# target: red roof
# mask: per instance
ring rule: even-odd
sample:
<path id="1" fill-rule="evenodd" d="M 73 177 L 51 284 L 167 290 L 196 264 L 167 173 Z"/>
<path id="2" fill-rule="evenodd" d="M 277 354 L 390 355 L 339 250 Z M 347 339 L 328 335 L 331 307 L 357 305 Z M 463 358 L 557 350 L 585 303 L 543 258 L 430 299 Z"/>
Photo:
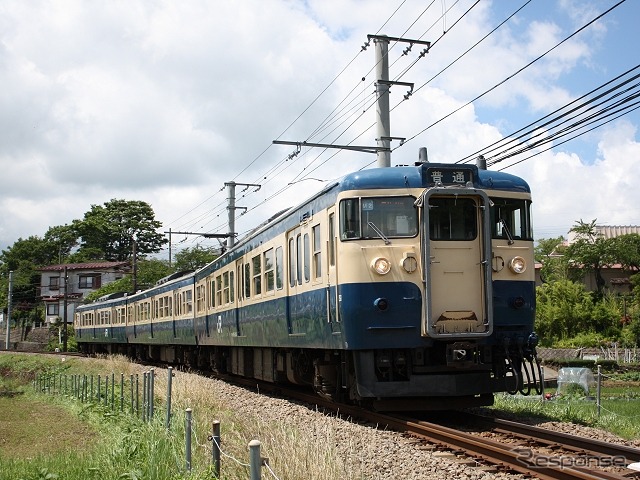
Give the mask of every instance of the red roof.
<path id="1" fill-rule="evenodd" d="M 66 268 L 69 270 L 95 270 L 115 268 L 124 267 L 128 267 L 129 263 L 125 261 L 111 262 L 104 261 L 102 262 L 76 263 L 66 264 L 52 265 L 44 267 L 39 268 L 38 270 L 43 271 L 62 271 Z"/>

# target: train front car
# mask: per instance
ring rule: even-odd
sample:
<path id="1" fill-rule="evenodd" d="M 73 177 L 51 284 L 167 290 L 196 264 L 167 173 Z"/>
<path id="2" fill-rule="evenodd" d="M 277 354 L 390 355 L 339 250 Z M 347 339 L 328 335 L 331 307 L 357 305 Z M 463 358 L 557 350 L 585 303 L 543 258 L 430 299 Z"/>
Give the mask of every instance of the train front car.
<path id="1" fill-rule="evenodd" d="M 341 183 L 338 198 L 339 220 L 337 250 L 338 265 L 337 316 L 343 327 L 345 347 L 353 352 L 348 369 L 349 397 L 383 410 L 456 408 L 492 404 L 495 391 L 528 392 L 539 378 L 539 367 L 535 358 L 536 335 L 533 331 L 535 296 L 533 245 L 530 214 L 531 197 L 528 185 L 520 177 L 479 169 L 473 165 L 433 164 L 425 163 L 418 166 L 367 170 L 348 176 Z"/>

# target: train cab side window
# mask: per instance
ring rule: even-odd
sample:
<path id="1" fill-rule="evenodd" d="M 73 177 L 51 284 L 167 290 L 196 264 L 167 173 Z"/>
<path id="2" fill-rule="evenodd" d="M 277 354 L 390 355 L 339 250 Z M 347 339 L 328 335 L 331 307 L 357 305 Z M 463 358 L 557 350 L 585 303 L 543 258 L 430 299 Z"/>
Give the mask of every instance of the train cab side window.
<path id="1" fill-rule="evenodd" d="M 340 239 L 345 240 L 353 239 L 396 238 L 416 237 L 418 231 L 418 219 L 417 210 L 414 205 L 416 197 L 410 196 L 395 196 L 393 197 L 367 197 L 341 200 L 340 205 Z"/>
<path id="2" fill-rule="evenodd" d="M 474 240 L 477 236 L 477 211 L 475 199 L 467 198 L 445 197 L 446 198 L 432 197 L 429 201 L 429 225 L 430 239 L 438 241 L 465 241 Z"/>
<path id="3" fill-rule="evenodd" d="M 283 265 L 283 247 L 276 247 L 275 269 L 276 287 L 278 290 L 282 289 L 284 284 Z"/>
<path id="4" fill-rule="evenodd" d="M 492 237 L 497 239 L 504 238 L 532 240 L 533 236 L 530 212 L 531 201 L 523 199 L 499 198 L 492 198 L 493 205 L 491 211 Z"/>
<path id="5" fill-rule="evenodd" d="M 215 280 L 212 278 L 209 282 L 209 293 L 208 308 L 212 308 L 216 306 L 215 293 Z"/>

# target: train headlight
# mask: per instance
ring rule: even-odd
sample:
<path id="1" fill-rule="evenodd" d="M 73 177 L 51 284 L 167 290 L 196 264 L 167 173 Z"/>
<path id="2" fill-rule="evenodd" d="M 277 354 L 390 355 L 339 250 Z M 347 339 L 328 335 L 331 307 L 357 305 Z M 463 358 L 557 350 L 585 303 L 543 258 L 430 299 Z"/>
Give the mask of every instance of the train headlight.
<path id="1" fill-rule="evenodd" d="M 512 258 L 509 263 L 509 269 L 513 272 L 517 274 L 520 274 L 525 272 L 527 267 L 526 262 L 524 258 L 519 256 L 515 256 L 517 257 Z"/>
<path id="2" fill-rule="evenodd" d="M 417 269 L 418 264 L 417 263 L 417 259 L 413 256 L 408 255 L 404 257 L 401 263 L 402 268 L 408 273 L 412 273 L 416 271 Z"/>
<path id="3" fill-rule="evenodd" d="M 378 257 L 373 260 L 371 264 L 371 268 L 378 274 L 383 275 L 387 274 L 390 271 L 391 267 L 389 260 L 383 257 Z"/>

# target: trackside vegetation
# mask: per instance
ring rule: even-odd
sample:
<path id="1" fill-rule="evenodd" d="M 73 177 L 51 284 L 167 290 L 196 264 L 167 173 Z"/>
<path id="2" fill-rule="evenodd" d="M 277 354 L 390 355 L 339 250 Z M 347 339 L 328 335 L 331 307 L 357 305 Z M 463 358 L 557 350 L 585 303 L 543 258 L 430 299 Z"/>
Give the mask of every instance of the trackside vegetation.
<path id="1" fill-rule="evenodd" d="M 297 480 L 332 480 L 346 478 L 365 478 L 360 463 L 352 461 L 361 457 L 362 446 L 371 441 L 369 434 L 355 435 L 346 442 L 336 440 L 339 430 L 330 420 L 319 427 L 311 427 L 300 419 L 274 419 L 231 410 L 223 393 L 219 394 L 216 387 L 220 382 L 184 372 L 176 372 L 172 382 L 172 419 L 170 429 L 165 426 L 166 371 L 157 371 L 155 394 L 156 413 L 151 422 L 145 422 L 134 415 L 94 403 L 83 403 L 72 395 L 56 394 L 34 390 L 33 381 L 37 375 L 91 375 L 120 372 L 127 378 L 132 374 L 142 374 L 146 369 L 121 357 L 108 357 L 100 359 L 67 358 L 63 363 L 59 355 L 44 359 L 28 355 L 0 353 L 0 366 L 5 391 L 15 392 L 13 396 L 4 395 L 4 412 L 37 408 L 47 412 L 47 422 L 39 427 L 48 440 L 46 448 L 35 450 L 28 441 L 16 449 L 9 450 L 6 446 L 25 431 L 34 429 L 34 423 L 28 416 L 8 423 L 0 422 L 0 480 L 27 480 L 200 479 L 212 479 L 212 449 L 208 438 L 213 420 L 220 420 L 223 455 L 220 479 L 248 479 L 248 443 L 255 439 L 262 443 L 261 455 L 269 459 L 269 467 L 281 478 Z M 192 471 L 185 469 L 185 408 L 193 409 Z M 62 432 L 67 432 L 70 444 L 60 441 Z"/>

